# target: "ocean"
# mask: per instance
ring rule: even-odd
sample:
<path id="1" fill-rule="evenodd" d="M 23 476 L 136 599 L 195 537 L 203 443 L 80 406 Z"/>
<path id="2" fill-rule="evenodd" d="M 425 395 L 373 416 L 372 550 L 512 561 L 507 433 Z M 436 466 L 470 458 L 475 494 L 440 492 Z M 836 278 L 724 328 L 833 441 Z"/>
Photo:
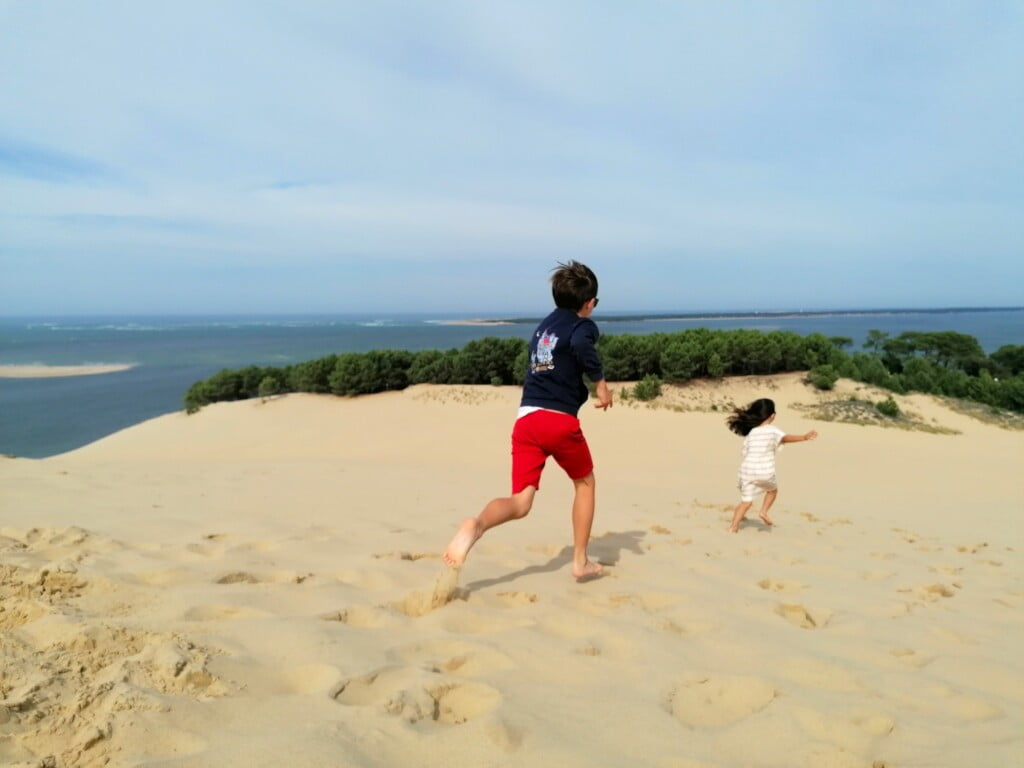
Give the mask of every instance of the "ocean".
<path id="1" fill-rule="evenodd" d="M 282 366 L 335 353 L 368 351 L 374 349 L 453 349 L 485 336 L 527 338 L 539 318 L 525 318 L 509 324 L 458 324 L 469 317 L 406 314 L 374 316 L 334 315 L 330 316 L 170 317 L 0 317 L 0 365 L 39 365 L 132 364 L 131 370 L 100 375 L 33 379 L 0 379 L 0 454 L 39 458 L 70 451 L 141 421 L 183 409 L 183 396 L 190 385 L 222 369 L 256 365 Z M 852 338 L 857 349 L 872 328 L 896 335 L 905 331 L 956 331 L 974 336 L 989 354 L 1005 344 L 1024 344 L 1024 308 L 1003 309 L 889 310 L 777 313 L 740 312 L 595 314 L 603 334 L 641 334 L 678 331 L 689 328 L 783 330 L 803 335 L 815 332 Z"/>

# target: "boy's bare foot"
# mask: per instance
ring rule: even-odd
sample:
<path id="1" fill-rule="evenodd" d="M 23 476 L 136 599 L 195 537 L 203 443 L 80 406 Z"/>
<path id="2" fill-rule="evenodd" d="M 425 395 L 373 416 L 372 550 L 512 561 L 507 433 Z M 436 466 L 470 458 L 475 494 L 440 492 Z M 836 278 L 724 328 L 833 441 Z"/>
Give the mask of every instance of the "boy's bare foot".
<path id="1" fill-rule="evenodd" d="M 442 557 L 445 564 L 450 567 L 459 567 L 463 564 L 469 551 L 478 539 L 480 535 L 478 529 L 476 518 L 466 518 L 460 525 L 455 535 L 446 549 Z"/>
<path id="2" fill-rule="evenodd" d="M 598 563 L 592 562 L 588 560 L 583 566 L 573 566 L 572 573 L 573 577 L 578 581 L 588 580 L 600 576 L 603 572 L 603 567 Z"/>
<path id="3" fill-rule="evenodd" d="M 759 517 L 766 525 L 771 526 L 774 524 L 768 515 L 764 514 L 760 514 Z"/>

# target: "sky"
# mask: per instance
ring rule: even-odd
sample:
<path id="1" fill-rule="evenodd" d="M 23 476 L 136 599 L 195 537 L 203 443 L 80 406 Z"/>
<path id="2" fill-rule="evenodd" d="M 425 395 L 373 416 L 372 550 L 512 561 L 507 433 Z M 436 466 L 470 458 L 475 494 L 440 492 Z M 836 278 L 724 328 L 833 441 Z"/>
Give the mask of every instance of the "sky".
<path id="1" fill-rule="evenodd" d="M 176 0 L 162 3 L 102 0 L 0 0 L 0 314 L 447 312 L 498 316 L 550 307 L 549 272 L 559 261 L 583 260 L 600 278 L 601 311 L 764 310 L 1024 305 L 1024 2 L 803 2 L 535 1 Z"/>

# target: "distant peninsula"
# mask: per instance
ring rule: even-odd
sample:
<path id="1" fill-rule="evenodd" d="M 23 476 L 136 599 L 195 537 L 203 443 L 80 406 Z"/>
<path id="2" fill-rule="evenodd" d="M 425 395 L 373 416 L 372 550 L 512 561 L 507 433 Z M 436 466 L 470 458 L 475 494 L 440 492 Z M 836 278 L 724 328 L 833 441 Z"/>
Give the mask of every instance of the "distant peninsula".
<path id="1" fill-rule="evenodd" d="M 983 307 L 913 308 L 852 309 L 818 310 L 730 311 L 637 313 L 601 314 L 599 318 L 602 323 L 650 321 L 755 319 L 833 317 L 840 316 L 874 316 L 932 314 L 945 314 L 1024 311 L 1024 307 L 1018 306 L 1003 307 Z M 539 322 L 542 318 L 538 316 L 452 321 L 452 324 L 495 325 L 526 324 Z"/>

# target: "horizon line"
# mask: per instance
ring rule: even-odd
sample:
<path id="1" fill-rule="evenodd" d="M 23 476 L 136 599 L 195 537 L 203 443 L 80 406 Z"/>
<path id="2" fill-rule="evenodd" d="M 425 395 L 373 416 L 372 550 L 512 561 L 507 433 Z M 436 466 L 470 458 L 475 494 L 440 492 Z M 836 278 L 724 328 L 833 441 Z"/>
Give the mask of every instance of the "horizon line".
<path id="1" fill-rule="evenodd" d="M 484 314 L 470 310 L 444 313 L 425 310 L 371 311 L 312 311 L 228 312 L 205 311 L 187 312 L 143 312 L 25 313 L 9 314 L 0 312 L 0 320 L 78 318 L 191 318 L 214 317 L 232 318 L 255 317 L 264 318 L 287 317 L 358 317 L 405 316 L 432 316 L 510 322 L 519 322 L 536 319 L 536 315 L 528 312 L 520 314 Z M 712 317 L 716 318 L 800 315 L 918 313 L 1024 311 L 1024 305 L 967 305 L 951 306 L 908 307 L 904 306 L 815 308 L 809 309 L 709 309 L 701 310 L 679 309 L 628 309 L 599 314 L 597 320 L 684 319 Z"/>

